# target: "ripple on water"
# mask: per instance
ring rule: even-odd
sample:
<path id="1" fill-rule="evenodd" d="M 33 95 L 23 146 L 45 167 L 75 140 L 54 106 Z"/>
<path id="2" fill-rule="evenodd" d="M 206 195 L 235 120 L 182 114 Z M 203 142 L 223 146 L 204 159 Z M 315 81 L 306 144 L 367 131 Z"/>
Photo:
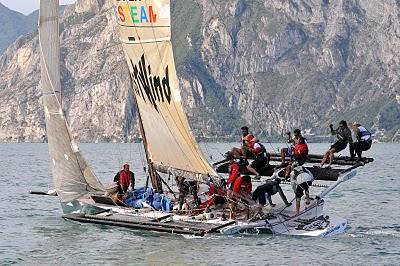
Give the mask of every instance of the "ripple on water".
<path id="1" fill-rule="evenodd" d="M 285 264 L 291 265 L 308 264 L 359 264 L 398 264 L 399 258 L 400 235 L 399 216 L 397 202 L 400 189 L 400 165 L 396 163 L 400 158 L 400 144 L 374 145 L 368 155 L 374 154 L 375 162 L 360 170 L 357 176 L 339 187 L 326 198 L 326 209 L 347 218 L 350 224 L 344 234 L 329 239 L 309 238 L 299 238 L 261 234 L 256 236 L 248 234 L 233 236 L 216 235 L 204 237 L 180 236 L 94 225 L 73 223 L 62 219 L 62 212 L 57 198 L 37 196 L 27 194 L 30 189 L 47 190 L 52 181 L 47 146 L 38 144 L 0 146 L 0 173 L 5 173 L 0 179 L 1 188 L 7 188 L 0 193 L 0 264 L 57 264 L 78 264 L 99 265 L 131 264 L 220 265 L 238 264 L 243 265 Z M 138 144 L 86 144 L 81 147 L 98 175 L 104 183 L 109 183 L 120 166 L 121 161 L 129 161 L 137 176 L 137 184 L 144 183 L 144 178 Z M 213 143 L 214 150 L 208 149 L 216 158 L 233 145 Z M 324 151 L 329 144 L 310 144 L 311 150 Z M 287 196 L 293 195 L 289 187 L 284 187 Z M 127 247 L 126 253 L 121 257 L 121 247 Z M 311 192 L 322 191 L 313 188 Z"/>

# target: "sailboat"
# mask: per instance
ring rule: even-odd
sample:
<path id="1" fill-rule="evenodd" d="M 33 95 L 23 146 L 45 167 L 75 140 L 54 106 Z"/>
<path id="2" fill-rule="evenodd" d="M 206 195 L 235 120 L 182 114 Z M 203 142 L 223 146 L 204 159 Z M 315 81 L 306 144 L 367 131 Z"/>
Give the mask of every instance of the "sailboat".
<path id="1" fill-rule="evenodd" d="M 50 158 L 55 189 L 63 210 L 65 219 L 75 221 L 181 234 L 203 235 L 212 233 L 233 234 L 254 229 L 280 234 L 327 237 L 343 232 L 348 224 L 344 218 L 323 214 L 324 197 L 341 183 L 353 177 L 357 173 L 354 166 L 339 174 L 337 180 L 317 197 L 310 205 L 295 216 L 293 208 L 277 208 L 271 211 L 269 216 L 252 219 L 227 219 L 223 211 L 212 208 L 199 216 L 184 215 L 171 212 L 156 211 L 152 208 L 134 209 L 116 205 L 112 200 L 104 195 L 107 189 L 99 180 L 82 155 L 72 135 L 62 107 L 62 85 L 60 81 L 60 52 L 58 0 L 40 0 L 39 30 L 42 100 L 44 108 Z M 139 121 L 148 167 L 148 174 L 153 190 L 160 192 L 163 190 L 160 174 L 165 174 L 175 177 L 181 177 L 201 183 L 211 182 L 217 186 L 220 186 L 220 176 L 205 158 L 195 140 L 182 106 L 178 80 L 175 66 L 171 38 L 170 0 L 126 1 L 114 0 L 114 11 L 120 34 L 120 38 L 130 74 L 127 78 L 131 80 L 132 89 L 138 110 Z"/>

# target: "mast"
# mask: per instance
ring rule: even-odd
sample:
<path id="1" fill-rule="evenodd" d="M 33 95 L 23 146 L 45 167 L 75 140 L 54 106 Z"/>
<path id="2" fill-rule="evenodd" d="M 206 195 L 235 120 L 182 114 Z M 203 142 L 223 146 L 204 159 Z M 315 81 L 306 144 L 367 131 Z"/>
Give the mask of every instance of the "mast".
<path id="1" fill-rule="evenodd" d="M 135 95 L 133 95 L 134 100 L 135 102 L 137 113 L 138 113 L 139 125 L 144 147 L 148 168 L 148 172 L 152 185 L 153 188 L 157 191 L 161 190 L 161 187 L 159 187 L 159 182 L 157 182 L 157 178 L 151 161 L 149 157 L 148 145 L 144 129 L 140 112 L 137 101 Z M 130 86 L 134 94 L 133 87 L 133 83 L 131 75 L 129 73 Z M 146 182 L 146 190 L 147 188 L 147 183 L 149 182 Z"/>

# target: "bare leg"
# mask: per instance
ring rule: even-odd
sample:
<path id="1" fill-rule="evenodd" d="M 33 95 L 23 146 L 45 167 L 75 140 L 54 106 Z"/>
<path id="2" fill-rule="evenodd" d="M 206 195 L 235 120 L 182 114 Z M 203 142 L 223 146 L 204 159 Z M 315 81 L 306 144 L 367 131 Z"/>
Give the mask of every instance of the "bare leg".
<path id="1" fill-rule="evenodd" d="M 292 170 L 292 165 L 289 164 L 286 168 L 285 173 L 285 179 L 288 179 L 290 174 Z"/>
<path id="2" fill-rule="evenodd" d="M 296 215 L 298 215 L 300 210 L 300 204 L 301 198 L 296 198 Z"/>
<path id="3" fill-rule="evenodd" d="M 233 149 L 232 147 L 231 153 L 234 157 L 235 158 L 240 158 L 242 155 L 242 150 L 243 149 L 239 148 L 234 147 Z"/>
<path id="4" fill-rule="evenodd" d="M 251 172 L 253 174 L 257 176 L 259 176 L 259 173 L 252 167 L 250 166 L 252 165 L 248 165 L 247 168 L 247 170 Z"/>
<path id="5" fill-rule="evenodd" d="M 324 155 L 324 156 L 320 164 L 321 164 L 321 168 L 329 158 L 330 152 L 330 150 L 328 150 Z"/>
<path id="6" fill-rule="evenodd" d="M 230 202 L 230 219 L 235 219 L 236 217 L 236 209 L 235 211 L 236 207 L 236 203 L 232 202 L 231 204 Z"/>
<path id="7" fill-rule="evenodd" d="M 333 147 L 329 152 L 330 152 L 329 159 L 329 166 L 331 166 L 334 156 L 335 150 Z"/>
<path id="8" fill-rule="evenodd" d="M 282 148 L 280 151 L 281 159 L 283 165 L 285 162 L 285 156 L 287 152 L 287 148 Z"/>
<path id="9" fill-rule="evenodd" d="M 307 206 L 310 202 L 309 191 L 305 191 L 305 199 Z"/>

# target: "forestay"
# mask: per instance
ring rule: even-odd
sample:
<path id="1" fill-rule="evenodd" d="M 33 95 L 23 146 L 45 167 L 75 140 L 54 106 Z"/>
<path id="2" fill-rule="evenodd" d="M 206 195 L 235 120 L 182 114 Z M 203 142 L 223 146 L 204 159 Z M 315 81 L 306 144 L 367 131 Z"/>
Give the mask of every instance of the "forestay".
<path id="1" fill-rule="evenodd" d="M 84 195 L 89 192 L 105 190 L 103 186 L 87 164 L 85 160 L 80 153 L 78 147 L 74 142 L 61 107 L 60 57 L 59 22 L 59 0 L 40 0 L 39 32 L 40 51 L 41 65 L 41 77 L 42 101 L 44 108 L 49 151 L 51 160 L 54 183 L 57 194 L 62 202 L 68 202 L 76 199 Z"/>
<path id="2" fill-rule="evenodd" d="M 154 0 L 130 1 L 114 0 L 114 9 L 120 32 L 120 37 L 133 83 L 133 89 L 142 121 L 146 139 L 149 159 L 157 170 L 193 178 L 205 177 L 209 175 L 214 177 L 218 176 L 202 154 L 193 136 L 182 107 L 178 81 L 174 61 L 171 39 L 170 0 Z"/>

